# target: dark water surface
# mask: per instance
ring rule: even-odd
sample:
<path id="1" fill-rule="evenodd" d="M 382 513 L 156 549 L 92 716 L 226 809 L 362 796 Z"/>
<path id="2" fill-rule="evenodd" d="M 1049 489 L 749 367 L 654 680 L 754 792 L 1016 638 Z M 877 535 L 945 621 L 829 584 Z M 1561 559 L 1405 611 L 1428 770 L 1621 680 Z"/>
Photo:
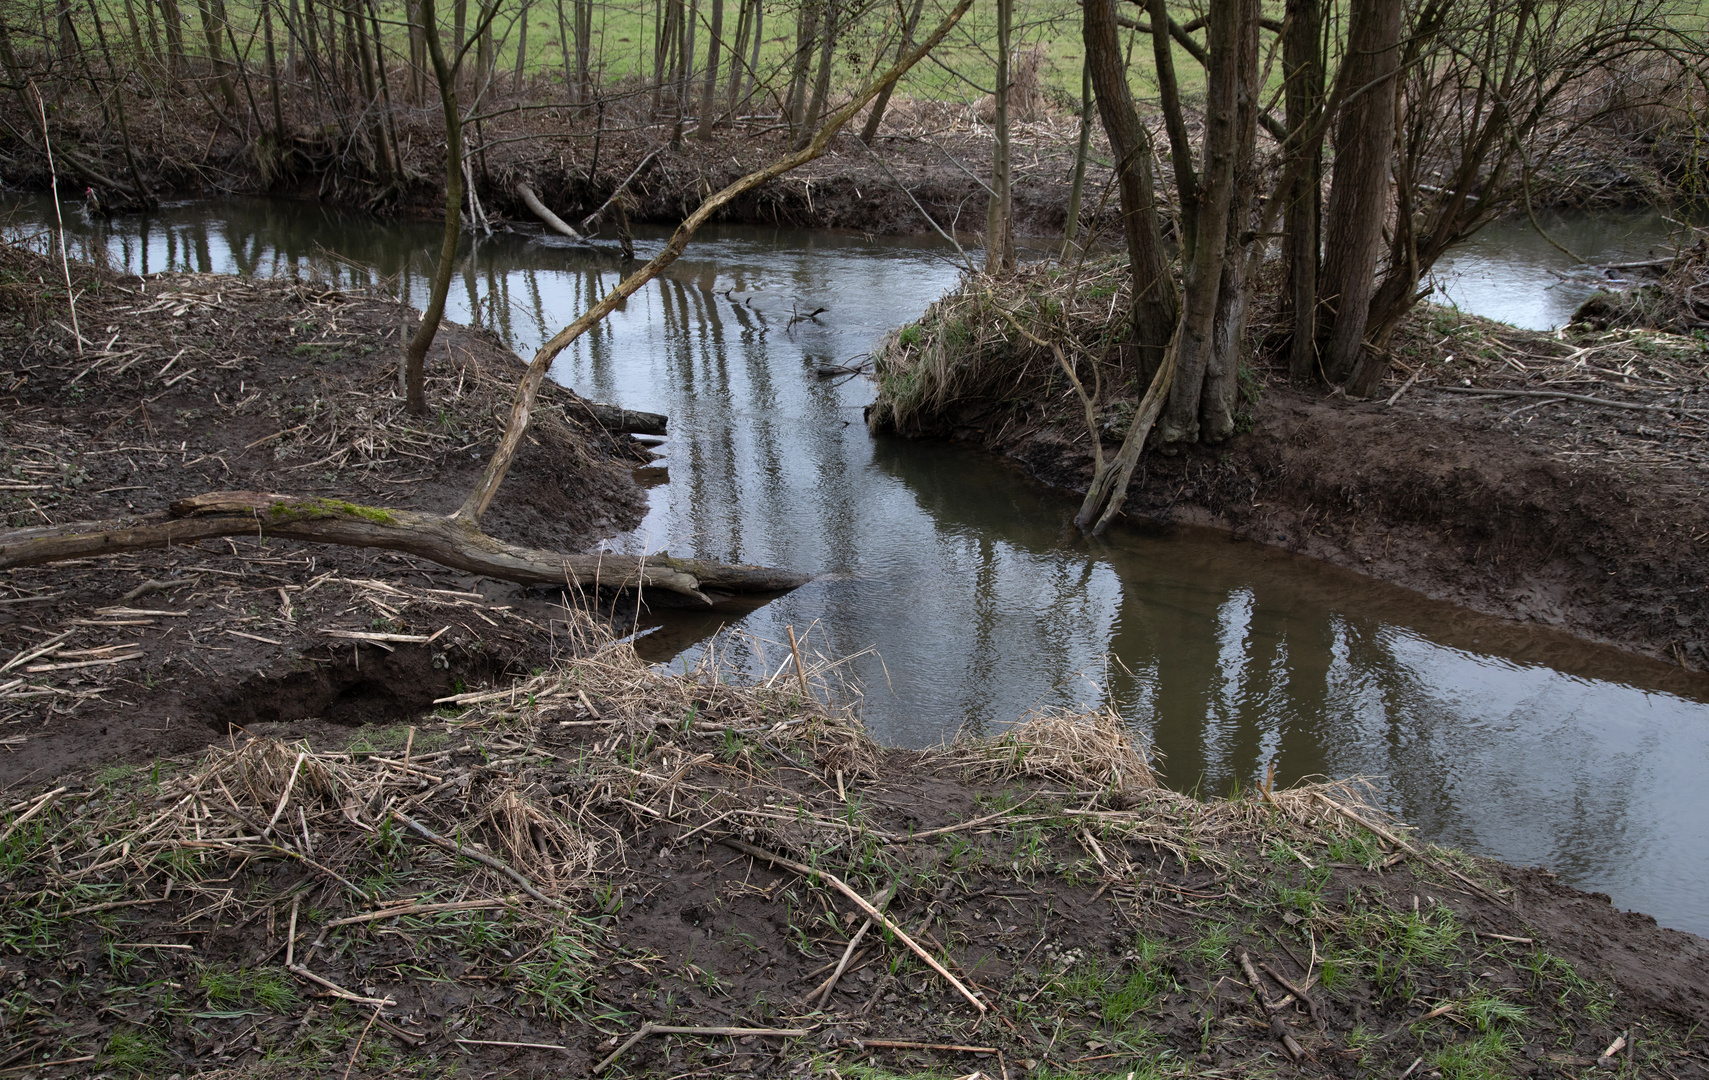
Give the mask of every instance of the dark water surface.
<path id="1" fill-rule="evenodd" d="M 724 669 L 767 678 L 786 660 L 788 626 L 828 656 L 860 653 L 843 668 L 863 686 L 865 718 L 877 738 L 900 745 L 935 744 L 963 727 L 986 732 L 1042 705 L 1114 705 L 1151 736 L 1173 785 L 1219 791 L 1259 781 L 1272 760 L 1282 782 L 1316 774 L 1377 776 L 1390 806 L 1433 838 L 1522 864 L 1541 864 L 1678 928 L 1709 932 L 1709 681 L 1649 661 L 1465 612 L 1355 575 L 1208 533 L 1156 534 L 1130 527 L 1090 546 L 1069 527 L 1075 500 L 959 447 L 870 438 L 861 422 L 870 382 L 820 378 L 817 368 L 860 358 L 886 331 L 913 318 L 959 278 L 943 247 L 923 241 L 747 228 L 711 229 L 668 274 L 558 361 L 554 376 L 593 398 L 670 415 L 672 432 L 645 522 L 609 546 L 781 565 L 820 574 L 808 587 L 742 615 L 672 617 L 638 642 L 649 658 L 675 666 L 700 662 L 710 646 Z M 73 248 L 93 243 L 129 269 L 312 274 L 359 286 L 398 276 L 419 306 L 438 244 L 437 226 L 377 222 L 302 204 L 236 200 L 178 206 L 95 229 L 72 218 Z M 524 354 L 617 280 L 617 262 L 537 236 L 503 235 L 476 245 L 452 293 L 449 317 L 492 326 Z M 52 221 L 48 203 L 31 202 L 15 221 Z"/>

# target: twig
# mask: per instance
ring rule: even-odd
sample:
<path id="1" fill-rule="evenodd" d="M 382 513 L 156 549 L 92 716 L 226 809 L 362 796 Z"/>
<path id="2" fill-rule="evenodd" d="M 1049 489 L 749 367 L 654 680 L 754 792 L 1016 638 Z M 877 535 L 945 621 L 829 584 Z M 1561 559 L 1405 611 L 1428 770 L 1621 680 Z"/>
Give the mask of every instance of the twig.
<path id="1" fill-rule="evenodd" d="M 647 1022 L 611 1054 L 596 1065 L 592 1071 L 597 1074 L 604 1071 L 640 1039 L 652 1034 L 673 1034 L 721 1037 L 742 1037 L 751 1036 L 774 1037 L 805 1037 L 811 1033 L 809 1029 L 781 1029 L 734 1027 L 685 1027 L 658 1025 Z"/>
<path id="2" fill-rule="evenodd" d="M 1305 988 L 1297 986 L 1279 973 L 1265 962 L 1260 962 L 1259 967 L 1280 985 L 1305 1005 L 1314 1022 L 1319 1020 L 1318 1007 Z"/>
<path id="3" fill-rule="evenodd" d="M 63 216 L 57 185 L 57 173 L 52 149 L 44 103 L 39 90 L 31 79 L 30 86 L 36 98 L 43 131 L 45 152 L 50 173 L 50 189 L 52 193 L 68 304 L 77 353 L 81 357 L 83 353 L 83 342 L 80 331 L 65 239 Z"/>
<path id="4" fill-rule="evenodd" d="M 368 1023 L 364 1028 L 356 1043 L 342 1079 L 349 1080 L 350 1074 L 367 1034 L 378 1018 L 383 1007 L 377 1004 Z"/>
<path id="5" fill-rule="evenodd" d="M 849 941 L 835 969 L 820 987 L 809 993 L 809 1000 L 817 997 L 816 1008 L 823 1009 L 831 993 L 849 965 L 859 945 L 873 924 L 873 920 L 869 916 Z M 892 882 L 876 900 L 876 905 L 881 911 L 887 907 L 897 890 L 897 883 Z"/>
<path id="6" fill-rule="evenodd" d="M 786 627 L 788 634 L 798 682 L 804 699 L 811 699 L 806 672 L 803 665 L 800 651 L 792 623 Z"/>
<path id="7" fill-rule="evenodd" d="M 1319 792 L 1313 792 L 1313 796 L 1324 805 L 1378 836 L 1413 858 L 1424 858 L 1467 886 L 1477 894 L 1497 904 L 1509 906 L 1506 901 L 1452 867 L 1446 865 L 1439 860 L 1430 858 L 1408 842 L 1388 830 L 1330 799 Z"/>
<path id="8" fill-rule="evenodd" d="M 997 1048 L 954 1044 L 929 1043 L 906 1040 L 882 1039 L 863 1039 L 857 1038 L 850 1041 L 860 1048 L 874 1048 L 925 1050 L 959 1052 L 988 1055 L 997 1053 Z"/>
<path id="9" fill-rule="evenodd" d="M 430 841 L 455 853 L 472 859 L 506 875 L 518 884 L 524 891 L 537 900 L 559 910 L 565 909 L 566 905 L 541 893 L 530 880 L 498 859 L 469 849 L 438 835 L 399 811 L 393 809 L 392 816 Z"/>
<path id="10" fill-rule="evenodd" d="M 1656 411 L 1693 416 L 1702 414 L 1698 411 L 1686 409 L 1682 407 L 1618 401 L 1562 391 L 1547 391 L 1445 386 L 1439 386 L 1434 389 L 1446 392 L 1487 396 L 1526 397 L 1577 401 L 1600 406 L 1642 411 Z"/>
<path id="11" fill-rule="evenodd" d="M 400 916 L 508 907 L 513 901 L 509 898 L 488 899 L 432 904 L 413 904 L 392 907 L 368 913 L 336 919 L 323 924 L 323 929 L 372 922 Z"/>
<path id="12" fill-rule="evenodd" d="M 839 878 L 825 870 L 817 870 L 754 846 L 738 839 L 726 837 L 721 842 L 748 855 L 762 859 L 807 877 L 818 876 L 847 897 L 924 961 L 982 1014 L 989 1008 L 962 983 L 900 927 Z"/>
<path id="13" fill-rule="evenodd" d="M 310 971 L 301 965 L 289 965 L 288 970 L 324 988 L 333 996 L 355 1003 L 380 1006 L 397 1005 L 396 1001 L 390 998 L 380 999 L 357 995 Z"/>
<path id="14" fill-rule="evenodd" d="M 1282 1043 L 1292 1060 L 1299 1061 L 1305 1057 L 1304 1050 L 1293 1036 L 1286 1023 L 1278 1014 L 1278 1008 L 1268 1001 L 1263 991 L 1263 985 L 1247 953 L 1243 950 L 1239 956 L 1239 963 L 1245 974 L 1255 999 L 1265 1014 L 1271 1031 Z"/>
<path id="15" fill-rule="evenodd" d="M 306 752 L 299 752 L 295 760 L 293 768 L 272 815 L 261 834 L 264 840 L 270 835 L 285 807 L 306 756 Z"/>
<path id="16" fill-rule="evenodd" d="M 12 822 L 0 835 L 0 843 L 4 843 L 25 823 L 45 809 L 60 795 L 66 792 L 70 788 L 62 786 L 41 796 L 35 805 Z"/>
<path id="17" fill-rule="evenodd" d="M 567 1051 L 568 1047 L 560 1044 L 552 1044 L 491 1040 L 471 1039 L 458 1037 L 455 1041 L 463 1045 L 475 1045 L 562 1051 Z"/>

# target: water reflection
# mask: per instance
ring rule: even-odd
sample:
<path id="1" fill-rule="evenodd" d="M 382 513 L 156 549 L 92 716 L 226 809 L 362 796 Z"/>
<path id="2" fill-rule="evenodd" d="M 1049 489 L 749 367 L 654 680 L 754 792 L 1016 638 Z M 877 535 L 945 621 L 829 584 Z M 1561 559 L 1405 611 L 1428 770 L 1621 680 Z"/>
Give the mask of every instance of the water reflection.
<path id="1" fill-rule="evenodd" d="M 1702 679 L 1566 638 L 1474 615 L 1342 572 L 1209 534 L 1124 529 L 1090 547 L 1070 527 L 1074 501 L 963 448 L 869 438 L 860 418 L 871 384 L 819 376 L 818 369 L 862 355 L 884 331 L 914 317 L 958 279 L 945 250 L 926 242 L 732 228 L 713 231 L 684 259 L 561 357 L 552 375 L 594 398 L 671 416 L 671 435 L 645 522 L 610 545 L 816 570 L 815 582 L 775 602 L 727 615 L 677 614 L 641 642 L 655 660 L 693 664 L 714 632 L 731 626 L 753 636 L 717 644 L 720 664 L 762 678 L 780 669 L 789 627 L 809 630 L 813 647 L 839 656 L 877 648 L 852 662 L 872 731 L 892 744 L 932 744 L 961 728 L 987 732 L 1040 704 L 1113 705 L 1148 730 L 1171 784 L 1215 792 L 1261 780 L 1272 761 L 1282 782 L 1316 774 L 1382 776 L 1387 799 L 1429 836 L 1522 863 L 1541 863 L 1678 927 L 1709 932 L 1709 795 L 1697 779 L 1709 768 L 1709 691 Z M 173 208 L 99 227 L 74 222 L 72 245 L 131 269 L 296 274 L 423 299 L 440 237 L 434 226 L 377 222 L 304 205 L 235 201 Z M 480 321 L 525 353 L 613 286 L 619 269 L 611 258 L 541 238 L 510 234 L 468 248 L 450 301 L 451 318 Z M 45 219 L 39 201 L 14 218 L 14 230 Z"/>
<path id="2" fill-rule="evenodd" d="M 1431 280 L 1439 291 L 1436 301 L 1455 305 L 1467 312 L 1529 329 L 1550 330 L 1566 324 L 1574 311 L 1592 293 L 1623 281 L 1631 272 L 1605 272 L 1603 266 L 1655 257 L 1657 245 L 1667 244 L 1677 229 L 1660 210 L 1637 209 L 1600 212 L 1541 212 L 1538 219 L 1547 237 L 1525 219 L 1504 220 L 1488 225 L 1439 261 Z"/>

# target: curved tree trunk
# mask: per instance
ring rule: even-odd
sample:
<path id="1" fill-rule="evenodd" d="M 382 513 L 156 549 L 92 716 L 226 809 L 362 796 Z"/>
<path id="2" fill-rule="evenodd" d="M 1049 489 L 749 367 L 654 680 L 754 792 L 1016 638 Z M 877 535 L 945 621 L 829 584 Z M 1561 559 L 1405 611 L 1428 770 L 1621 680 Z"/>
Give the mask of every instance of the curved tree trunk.
<path id="1" fill-rule="evenodd" d="M 1133 283 L 1132 319 L 1145 375 L 1148 380 L 1159 369 L 1176 321 L 1177 305 L 1157 218 L 1151 168 L 1152 153 L 1149 138 L 1135 110 L 1117 30 L 1114 0 L 1086 0 L 1083 7 L 1083 36 L 1099 114 L 1116 161 L 1121 209 Z"/>

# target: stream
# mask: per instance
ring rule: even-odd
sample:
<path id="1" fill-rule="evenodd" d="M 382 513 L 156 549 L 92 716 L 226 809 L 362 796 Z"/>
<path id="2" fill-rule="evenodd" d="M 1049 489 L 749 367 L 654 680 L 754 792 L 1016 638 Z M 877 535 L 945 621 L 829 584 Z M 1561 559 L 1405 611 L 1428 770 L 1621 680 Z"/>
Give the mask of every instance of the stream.
<path id="1" fill-rule="evenodd" d="M 1182 789 L 1219 793 L 1261 781 L 1272 761 L 1281 784 L 1316 775 L 1373 777 L 1387 805 L 1429 838 L 1522 865 L 1539 864 L 1674 927 L 1709 934 L 1709 679 L 1540 629 L 1487 618 L 1334 568 L 1211 533 L 1119 526 L 1090 546 L 1070 526 L 1077 500 L 964 447 L 869 437 L 860 412 L 874 394 L 867 379 L 822 377 L 819 368 L 859 361 L 887 330 L 912 319 L 959 280 L 952 250 L 935 241 L 745 227 L 707 229 L 675 266 L 556 362 L 553 377 L 592 398 L 671 417 L 645 521 L 607 546 L 776 565 L 817 573 L 813 583 L 760 607 L 714 615 L 676 613 L 637 627 L 642 655 L 675 668 L 713 661 L 724 672 L 765 679 L 784 669 L 791 626 L 813 652 L 835 657 L 874 737 L 893 745 L 934 745 L 962 731 L 988 733 L 1040 706 L 1113 707 L 1141 728 L 1159 753 L 1165 781 Z M 423 306 L 440 227 L 378 220 L 301 203 L 232 199 L 180 204 L 91 226 L 65 204 L 73 255 L 98 251 L 125 270 L 314 275 L 356 289 L 387 280 Z M 491 326 L 524 356 L 618 279 L 620 263 L 548 236 L 503 233 L 475 244 L 453 289 L 447 317 Z M 1552 246 L 1490 228 L 1437 272 L 1448 296 L 1470 311 L 1533 326 L 1557 325 L 1577 302 L 1586 276 Z M 1659 223 L 1624 219 L 1560 222 L 1569 246 L 1596 241 L 1596 256 L 1645 257 Z M 12 231 L 52 225 L 52 203 L 32 196 L 11 212 Z M 663 241 L 656 229 L 637 238 L 642 259 Z"/>

